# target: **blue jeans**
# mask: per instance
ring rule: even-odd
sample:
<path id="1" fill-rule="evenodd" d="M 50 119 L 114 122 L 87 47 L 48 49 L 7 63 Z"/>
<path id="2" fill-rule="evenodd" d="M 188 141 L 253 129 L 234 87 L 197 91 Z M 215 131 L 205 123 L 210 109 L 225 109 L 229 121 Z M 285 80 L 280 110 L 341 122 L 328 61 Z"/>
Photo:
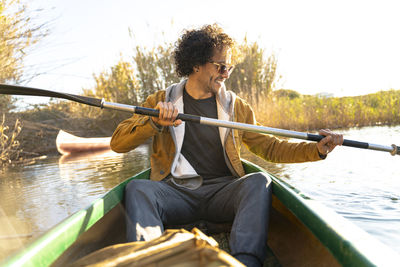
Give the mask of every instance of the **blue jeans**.
<path id="1" fill-rule="evenodd" d="M 176 186 L 168 179 L 158 182 L 147 180 L 133 180 L 126 186 L 127 236 L 128 241 L 147 241 L 159 237 L 164 230 L 164 225 L 179 225 L 192 223 L 201 220 L 205 220 L 216 223 L 221 222 L 233 222 L 230 237 L 230 247 L 232 255 L 256 257 L 261 264 L 266 256 L 267 236 L 269 217 L 269 212 L 271 204 L 271 179 L 265 174 L 260 172 L 249 174 L 241 178 L 225 177 L 205 180 L 202 186 L 195 190 L 186 189 Z"/>

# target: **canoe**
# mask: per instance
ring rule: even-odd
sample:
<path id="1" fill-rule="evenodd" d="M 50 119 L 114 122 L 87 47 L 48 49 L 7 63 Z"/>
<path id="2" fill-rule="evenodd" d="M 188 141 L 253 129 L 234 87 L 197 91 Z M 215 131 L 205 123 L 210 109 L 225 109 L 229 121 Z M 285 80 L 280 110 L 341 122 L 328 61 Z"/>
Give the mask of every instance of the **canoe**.
<path id="1" fill-rule="evenodd" d="M 99 151 L 110 150 L 110 143 L 111 137 L 105 137 L 85 138 L 76 136 L 66 132 L 62 130 L 60 130 L 57 136 L 56 140 L 56 144 L 58 152 L 63 155 L 66 155 L 82 153 L 87 153 Z"/>
<path id="2" fill-rule="evenodd" d="M 385 245 L 331 210 L 297 190 L 278 178 L 270 174 L 273 181 L 273 201 L 271 213 L 268 242 L 268 257 L 264 266 L 392 266 L 400 261 L 400 256 L 389 247 Z M 148 169 L 128 179 L 112 189 L 85 209 L 79 211 L 72 215 L 26 247 L 9 258 L 4 262 L 4 266 L 64 266 L 103 247 L 125 242 L 125 226 L 123 200 L 125 186 L 131 179 L 149 179 L 150 169 Z M 243 161 L 247 173 L 265 171 L 250 162 Z"/>

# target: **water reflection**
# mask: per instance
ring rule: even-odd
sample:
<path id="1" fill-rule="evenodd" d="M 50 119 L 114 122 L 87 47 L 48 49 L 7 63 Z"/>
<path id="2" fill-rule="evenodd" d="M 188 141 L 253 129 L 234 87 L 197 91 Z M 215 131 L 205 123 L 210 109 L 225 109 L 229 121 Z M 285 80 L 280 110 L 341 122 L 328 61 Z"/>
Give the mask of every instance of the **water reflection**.
<path id="1" fill-rule="evenodd" d="M 316 162 L 296 164 L 271 164 L 254 157 L 249 158 L 269 171 L 286 180 L 292 185 L 301 191 L 326 205 L 353 222 L 361 228 L 368 232 L 387 245 L 400 252 L 400 187 L 398 170 L 400 156 L 391 156 L 390 153 L 346 147 L 337 147 L 333 153 L 328 156 L 327 160 Z M 400 126 L 394 127 L 369 127 L 342 131 L 346 139 L 355 140 L 384 145 L 399 144 Z"/>
<path id="2" fill-rule="evenodd" d="M 77 157 L 66 156 L 49 158 L 38 162 L 34 165 L 28 166 L 22 166 L 11 168 L 0 174 L 0 221 L 1 225 L 0 236 L 0 259 L 27 243 L 75 212 L 87 206 L 93 201 L 124 180 L 149 167 L 148 146 L 142 146 L 128 153 L 120 154 L 109 151 L 100 153 L 81 155 Z M 10 247 L 10 242 L 15 245 Z"/>

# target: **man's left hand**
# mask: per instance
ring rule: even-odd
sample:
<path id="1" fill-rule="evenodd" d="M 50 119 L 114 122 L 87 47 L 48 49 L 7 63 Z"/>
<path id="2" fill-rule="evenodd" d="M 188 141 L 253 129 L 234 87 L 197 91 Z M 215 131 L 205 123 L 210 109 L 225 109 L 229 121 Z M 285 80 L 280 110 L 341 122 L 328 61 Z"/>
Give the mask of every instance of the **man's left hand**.
<path id="1" fill-rule="evenodd" d="M 328 129 L 323 129 L 319 131 L 319 134 L 325 136 L 325 138 L 324 138 L 317 143 L 317 147 L 320 154 L 322 155 L 326 155 L 332 151 L 337 145 L 342 145 L 343 143 L 343 135 L 341 134 L 334 133 Z"/>

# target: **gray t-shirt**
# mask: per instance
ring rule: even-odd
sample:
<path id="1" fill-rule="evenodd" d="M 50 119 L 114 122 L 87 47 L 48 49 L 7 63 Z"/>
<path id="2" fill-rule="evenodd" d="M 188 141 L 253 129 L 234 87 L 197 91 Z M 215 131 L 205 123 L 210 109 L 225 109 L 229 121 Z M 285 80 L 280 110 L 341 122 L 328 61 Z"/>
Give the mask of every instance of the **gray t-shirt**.
<path id="1" fill-rule="evenodd" d="M 197 123 L 187 122 L 185 124 L 185 134 L 181 152 L 194 168 L 199 175 L 203 177 L 203 179 L 210 179 L 219 177 L 232 176 L 230 171 L 226 164 L 222 145 L 219 133 L 218 127 L 203 125 Z M 217 108 L 215 96 L 205 99 L 196 100 L 189 95 L 185 89 L 183 93 L 184 111 L 185 114 L 189 114 L 212 118 L 217 118 Z"/>

